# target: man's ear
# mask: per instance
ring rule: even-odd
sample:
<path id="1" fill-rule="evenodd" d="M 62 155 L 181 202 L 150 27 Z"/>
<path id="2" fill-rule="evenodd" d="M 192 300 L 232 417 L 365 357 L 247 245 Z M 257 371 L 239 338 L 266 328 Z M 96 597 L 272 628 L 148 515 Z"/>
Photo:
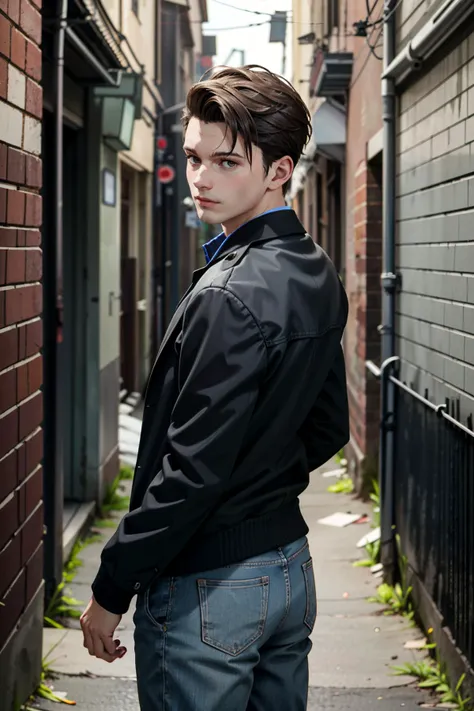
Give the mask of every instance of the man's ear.
<path id="1" fill-rule="evenodd" d="M 294 164 L 292 158 L 289 156 L 285 156 L 274 161 L 269 169 L 268 177 L 270 178 L 268 189 L 273 191 L 282 188 L 282 186 L 290 180 L 294 169 Z"/>

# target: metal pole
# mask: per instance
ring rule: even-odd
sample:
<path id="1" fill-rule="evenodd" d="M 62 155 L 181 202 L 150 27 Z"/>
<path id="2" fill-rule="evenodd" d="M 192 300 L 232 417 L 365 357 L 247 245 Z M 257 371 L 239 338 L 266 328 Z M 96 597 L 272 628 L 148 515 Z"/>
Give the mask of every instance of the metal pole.
<path id="1" fill-rule="evenodd" d="M 395 272 L 395 179 L 396 171 L 395 158 L 396 154 L 395 111 L 396 101 L 394 80 L 385 77 L 382 81 L 383 122 L 383 270 L 381 277 L 382 287 L 382 322 L 381 331 L 382 359 L 384 363 L 395 355 L 395 292 L 397 280 Z M 380 451 L 381 463 L 380 473 L 382 535 L 381 557 L 386 577 L 389 581 L 394 578 L 395 568 L 394 526 L 395 522 L 394 497 L 394 446 L 395 388 L 388 375 L 390 369 L 383 369 L 381 385 L 381 406 L 382 414 Z M 395 0 L 385 0 L 385 22 L 383 36 L 384 69 L 388 67 L 395 55 L 395 13 L 391 13 Z"/>

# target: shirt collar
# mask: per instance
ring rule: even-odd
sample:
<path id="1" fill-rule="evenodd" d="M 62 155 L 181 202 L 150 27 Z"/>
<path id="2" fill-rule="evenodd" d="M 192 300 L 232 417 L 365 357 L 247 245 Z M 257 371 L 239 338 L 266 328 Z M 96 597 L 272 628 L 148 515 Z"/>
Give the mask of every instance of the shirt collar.
<path id="1" fill-rule="evenodd" d="M 209 264 L 220 252 L 230 237 L 234 234 L 233 232 L 226 236 L 224 232 L 222 232 L 203 245 L 203 249 L 207 264 Z M 256 216 L 243 224 L 247 224 L 258 217 L 282 210 L 291 210 L 292 208 L 288 206 L 283 206 L 270 209 Z"/>

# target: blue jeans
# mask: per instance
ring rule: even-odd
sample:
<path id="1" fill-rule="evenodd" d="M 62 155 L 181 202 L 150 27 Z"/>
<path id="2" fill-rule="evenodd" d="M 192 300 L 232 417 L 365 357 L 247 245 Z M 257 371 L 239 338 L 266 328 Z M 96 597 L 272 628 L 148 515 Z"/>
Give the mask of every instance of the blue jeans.
<path id="1" fill-rule="evenodd" d="M 287 546 L 230 566 L 204 573 L 158 580 L 138 598 L 135 616 L 135 653 L 140 707 L 142 711 L 303 711 L 307 707 L 308 684 L 308 655 L 311 648 L 310 634 L 315 623 L 317 607 L 313 567 L 307 540 L 303 538 Z"/>

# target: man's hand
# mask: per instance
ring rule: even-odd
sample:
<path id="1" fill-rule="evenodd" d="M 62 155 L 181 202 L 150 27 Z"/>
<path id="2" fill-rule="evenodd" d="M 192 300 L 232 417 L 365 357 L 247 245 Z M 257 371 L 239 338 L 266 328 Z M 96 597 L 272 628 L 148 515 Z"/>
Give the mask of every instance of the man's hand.
<path id="1" fill-rule="evenodd" d="M 87 607 L 81 615 L 80 622 L 84 637 L 84 645 L 88 650 L 90 655 L 95 656 L 110 663 L 124 656 L 127 650 L 126 648 L 120 645 L 120 640 L 114 640 L 113 636 L 122 616 L 108 611 L 99 605 L 96 600 L 92 597 Z"/>

